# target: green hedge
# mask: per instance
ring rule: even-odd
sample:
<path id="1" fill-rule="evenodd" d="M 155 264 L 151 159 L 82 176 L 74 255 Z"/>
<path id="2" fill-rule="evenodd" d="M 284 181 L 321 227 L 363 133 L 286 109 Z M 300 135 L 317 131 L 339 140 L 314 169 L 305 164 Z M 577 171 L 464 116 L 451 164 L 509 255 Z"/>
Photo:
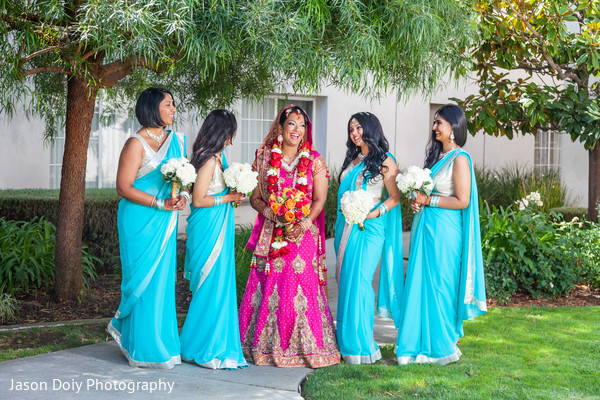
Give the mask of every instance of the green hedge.
<path id="1" fill-rule="evenodd" d="M 95 266 L 98 273 L 110 273 L 120 268 L 119 249 L 117 226 L 117 211 L 120 198 L 117 194 L 115 189 L 86 189 L 84 212 L 84 225 L 82 241 L 89 246 L 89 253 L 102 261 Z M 0 190 L 0 216 L 8 220 L 23 221 L 30 221 L 37 217 L 43 217 L 52 223 L 57 224 L 59 190 L 33 189 L 23 189 L 21 190 Z"/>
<path id="2" fill-rule="evenodd" d="M 588 208 L 578 207 L 557 207 L 550 210 L 550 211 L 556 214 L 562 215 L 562 220 L 567 222 L 572 221 L 576 217 L 581 220 L 587 219 L 588 212 Z"/>

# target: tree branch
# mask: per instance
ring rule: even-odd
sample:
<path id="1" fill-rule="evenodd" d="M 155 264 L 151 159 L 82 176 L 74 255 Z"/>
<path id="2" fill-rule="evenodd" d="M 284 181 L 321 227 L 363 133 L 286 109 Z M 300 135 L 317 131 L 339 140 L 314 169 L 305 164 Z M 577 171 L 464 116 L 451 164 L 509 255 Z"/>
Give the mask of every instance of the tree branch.
<path id="1" fill-rule="evenodd" d="M 562 69 L 549 55 L 546 48 L 543 44 L 543 39 L 541 35 L 537 31 L 529 22 L 528 18 L 523 14 L 518 11 L 510 2 L 507 2 L 508 7 L 513 11 L 519 20 L 527 26 L 527 27 L 538 40 L 539 42 L 539 46 L 533 41 L 529 39 L 525 39 L 533 45 L 539 47 L 542 53 L 543 58 L 548 64 L 551 68 L 555 70 L 559 78 L 563 80 L 570 79 L 576 82 L 579 86 L 584 86 L 584 84 L 580 78 L 576 74 L 572 73 L 564 73 Z"/>
<path id="2" fill-rule="evenodd" d="M 65 69 L 61 67 L 49 66 L 45 67 L 42 67 L 36 68 L 26 71 L 23 72 L 23 77 L 24 77 L 35 74 L 49 72 L 53 72 L 60 73 L 64 74 L 68 76 L 72 75 L 72 72 Z"/>
<path id="3" fill-rule="evenodd" d="M 56 50 L 66 48 L 62 45 L 56 45 L 58 46 L 54 46 L 44 49 L 40 50 L 29 55 L 22 59 L 21 62 L 24 63 L 40 55 Z"/>

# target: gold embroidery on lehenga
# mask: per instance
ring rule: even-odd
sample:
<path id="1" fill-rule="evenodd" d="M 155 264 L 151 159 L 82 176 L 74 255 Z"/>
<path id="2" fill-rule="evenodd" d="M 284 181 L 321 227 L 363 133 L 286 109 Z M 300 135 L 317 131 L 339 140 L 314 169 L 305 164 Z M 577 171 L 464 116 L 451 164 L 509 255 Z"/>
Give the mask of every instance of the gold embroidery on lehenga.
<path id="1" fill-rule="evenodd" d="M 318 274 L 318 265 L 317 256 L 315 253 L 315 256 L 313 256 L 312 264 L 313 270 L 315 274 Z"/>
<path id="2" fill-rule="evenodd" d="M 337 346 L 334 329 L 332 325 L 327 317 L 326 311 L 326 307 L 319 289 L 319 292 L 317 296 L 319 308 L 321 316 L 322 324 L 323 350 L 328 352 L 332 352 L 337 351 Z"/>
<path id="3" fill-rule="evenodd" d="M 318 157 L 313 160 L 312 166 L 312 170 L 313 176 L 317 174 L 321 171 L 327 169 L 327 166 L 322 156 L 319 155 Z"/>
<path id="4" fill-rule="evenodd" d="M 251 319 L 245 333 L 244 340 L 242 344 L 243 349 L 246 351 L 252 348 L 253 346 L 255 334 L 256 324 L 260 308 L 262 297 L 262 290 L 260 281 L 257 286 L 256 290 L 252 297 L 251 301 L 252 313 Z"/>
<path id="5" fill-rule="evenodd" d="M 283 270 L 285 263 L 282 257 L 277 257 L 271 264 L 272 270 L 275 272 L 283 272 Z"/>
<path id="6" fill-rule="evenodd" d="M 308 318 L 306 314 L 308 309 L 308 302 L 306 297 L 303 292 L 301 285 L 298 285 L 297 295 L 294 298 L 294 308 L 296 312 L 296 318 L 294 327 L 290 338 L 289 345 L 284 354 L 286 356 L 312 355 L 318 352 L 318 348 L 316 343 L 316 339 L 310 328 Z"/>
<path id="7" fill-rule="evenodd" d="M 295 273 L 299 274 L 303 273 L 304 269 L 306 265 L 305 261 L 301 258 L 300 254 L 298 254 L 292 263 L 292 267 L 295 272 Z"/>
<path id="8" fill-rule="evenodd" d="M 280 298 L 278 294 L 277 284 L 275 284 L 271 295 L 268 301 L 268 307 L 269 313 L 267 317 L 266 322 L 259 337 L 257 344 L 252 353 L 272 354 L 275 355 L 281 354 L 281 348 L 277 317 L 277 312 L 279 308 L 279 302 Z"/>

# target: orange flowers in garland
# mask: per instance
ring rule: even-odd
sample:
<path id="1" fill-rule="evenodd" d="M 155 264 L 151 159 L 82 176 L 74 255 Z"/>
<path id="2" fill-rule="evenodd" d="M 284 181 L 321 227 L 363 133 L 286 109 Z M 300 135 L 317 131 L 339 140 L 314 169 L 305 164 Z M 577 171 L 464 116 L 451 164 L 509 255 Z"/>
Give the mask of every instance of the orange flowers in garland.
<path id="1" fill-rule="evenodd" d="M 295 187 L 280 189 L 278 184 L 282 162 L 281 137 L 273 144 L 271 151 L 271 158 L 269 161 L 270 168 L 267 172 L 267 189 L 271 194 L 269 200 L 269 206 L 276 216 L 284 216 L 285 220 L 290 223 L 294 223 L 304 218 L 309 214 L 311 201 L 307 195 L 309 188 L 308 183 L 307 172 L 310 167 L 311 160 L 310 155 L 310 143 L 304 142 L 300 148 L 298 164 L 296 166 L 297 173 L 295 177 Z M 289 253 L 286 242 L 283 237 L 284 233 L 284 226 L 277 221 L 273 233 L 273 238 L 269 255 L 272 257 L 282 257 Z"/>

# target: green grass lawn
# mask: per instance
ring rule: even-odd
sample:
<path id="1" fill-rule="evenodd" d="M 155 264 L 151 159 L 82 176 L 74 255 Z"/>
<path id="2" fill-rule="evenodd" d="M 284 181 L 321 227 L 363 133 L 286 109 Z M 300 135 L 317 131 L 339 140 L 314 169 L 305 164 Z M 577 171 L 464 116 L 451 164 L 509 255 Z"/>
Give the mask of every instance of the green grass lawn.
<path id="1" fill-rule="evenodd" d="M 23 357 L 46 353 L 87 345 L 99 343 L 112 339 L 106 331 L 106 323 L 83 326 L 66 325 L 58 327 L 46 328 L 34 328 L 25 330 L 6 332 L 0 332 L 0 361 L 5 361 Z"/>
<path id="2" fill-rule="evenodd" d="M 574 308 L 493 308 L 485 315 L 465 324 L 465 337 L 461 339 L 459 346 L 463 354 L 458 362 L 446 366 L 430 365 L 397 366 L 392 345 L 382 348 L 383 359 L 374 365 L 358 365 L 342 364 L 317 370 L 308 376 L 301 393 L 305 399 L 383 399 L 390 398 L 417 399 L 600 399 L 600 307 L 578 307 Z"/>

